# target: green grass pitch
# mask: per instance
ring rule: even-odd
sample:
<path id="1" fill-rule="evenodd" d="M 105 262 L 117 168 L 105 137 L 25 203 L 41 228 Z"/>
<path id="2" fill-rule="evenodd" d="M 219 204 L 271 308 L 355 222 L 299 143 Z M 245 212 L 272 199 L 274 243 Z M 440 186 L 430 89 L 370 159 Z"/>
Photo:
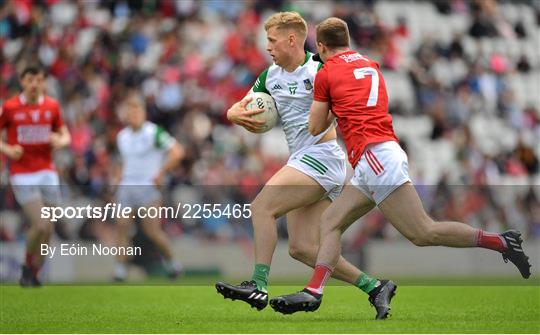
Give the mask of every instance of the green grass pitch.
<path id="1" fill-rule="evenodd" d="M 25 289 L 12 285 L 2 285 L 0 289 L 0 333 L 230 333 L 540 333 L 540 286 L 400 286 L 394 299 L 391 318 L 383 321 L 374 321 L 374 311 L 367 301 L 367 296 L 355 288 L 342 286 L 330 286 L 325 291 L 325 300 L 319 310 L 313 313 L 298 313 L 286 316 L 276 313 L 269 307 L 259 313 L 241 301 L 224 300 L 212 286 L 49 286 L 37 289 Z M 272 286 L 270 294 L 275 295 L 289 293 L 300 288 L 299 286 Z"/>

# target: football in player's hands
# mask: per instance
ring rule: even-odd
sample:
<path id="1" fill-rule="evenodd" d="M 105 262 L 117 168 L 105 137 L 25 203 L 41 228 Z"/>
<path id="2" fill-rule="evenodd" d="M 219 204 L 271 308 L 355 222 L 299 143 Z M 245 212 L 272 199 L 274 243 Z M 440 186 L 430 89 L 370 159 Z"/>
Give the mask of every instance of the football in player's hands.
<path id="1" fill-rule="evenodd" d="M 275 102 L 271 95 L 263 92 L 255 92 L 247 96 L 251 98 L 245 107 L 247 111 L 258 111 L 250 116 L 251 118 L 260 122 L 264 125 L 258 129 L 251 132 L 262 133 L 268 131 L 276 125 L 279 116 L 277 110 Z M 260 110 L 264 110 L 263 112 L 259 112 Z"/>
<path id="2" fill-rule="evenodd" d="M 251 101 L 252 97 L 248 95 L 243 99 L 232 106 L 227 112 L 227 116 L 228 120 L 234 123 L 243 127 L 250 132 L 259 133 L 264 131 L 265 125 L 264 121 L 257 120 L 252 116 L 264 112 L 264 109 L 257 109 L 247 110 L 246 107 Z"/>

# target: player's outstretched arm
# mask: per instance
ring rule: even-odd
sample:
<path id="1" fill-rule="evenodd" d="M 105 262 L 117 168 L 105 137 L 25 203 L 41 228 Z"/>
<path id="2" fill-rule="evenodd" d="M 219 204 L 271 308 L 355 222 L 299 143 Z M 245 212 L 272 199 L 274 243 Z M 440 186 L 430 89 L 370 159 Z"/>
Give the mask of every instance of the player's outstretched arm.
<path id="1" fill-rule="evenodd" d="M 52 132 L 50 135 L 50 142 L 51 146 L 55 149 L 58 149 L 67 146 L 71 143 L 71 137 L 68 129 L 66 125 L 62 125 L 57 132 Z"/>
<path id="2" fill-rule="evenodd" d="M 331 125 L 334 119 L 333 115 L 329 111 L 329 106 L 328 102 L 313 101 L 310 112 L 309 121 L 309 132 L 314 136 L 321 134 L 324 131 Z"/>
<path id="3" fill-rule="evenodd" d="M 239 125 L 251 132 L 259 132 L 263 130 L 265 125 L 265 121 L 260 121 L 253 118 L 250 116 L 264 112 L 264 109 L 260 109 L 248 110 L 246 108 L 247 104 L 253 99 L 248 95 L 241 100 L 232 105 L 227 112 L 227 119 L 231 122 L 235 124 Z"/>

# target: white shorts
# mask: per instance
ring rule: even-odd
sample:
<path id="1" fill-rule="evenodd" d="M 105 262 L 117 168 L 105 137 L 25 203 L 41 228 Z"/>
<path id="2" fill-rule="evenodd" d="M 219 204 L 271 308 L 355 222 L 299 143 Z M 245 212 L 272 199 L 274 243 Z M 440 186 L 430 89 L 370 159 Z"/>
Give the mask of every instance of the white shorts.
<path id="1" fill-rule="evenodd" d="M 355 172 L 350 182 L 354 186 L 371 199 L 378 205 L 397 188 L 410 180 L 408 172 L 408 160 L 406 154 L 397 142 L 393 141 L 378 143 L 368 145 L 365 150 L 355 168 Z"/>
<path id="2" fill-rule="evenodd" d="M 55 171 L 47 170 L 41 170 L 41 171 L 30 173 L 19 173 L 11 176 L 10 180 L 13 192 L 17 202 L 21 205 L 34 201 L 39 200 L 48 205 L 61 205 L 61 193 L 59 185 L 59 179 L 58 175 Z"/>
<path id="3" fill-rule="evenodd" d="M 159 190 L 153 185 L 120 185 L 116 193 L 116 197 L 117 201 L 123 206 L 127 207 L 136 208 L 142 207 L 154 204 L 159 201 L 161 201 L 161 194 Z"/>
<path id="4" fill-rule="evenodd" d="M 309 146 L 298 151 L 291 155 L 286 165 L 294 168 L 311 177 L 321 185 L 326 191 L 325 195 L 333 201 L 338 197 L 341 192 L 346 179 L 346 155 L 338 144 L 336 140 L 329 141 Z"/>

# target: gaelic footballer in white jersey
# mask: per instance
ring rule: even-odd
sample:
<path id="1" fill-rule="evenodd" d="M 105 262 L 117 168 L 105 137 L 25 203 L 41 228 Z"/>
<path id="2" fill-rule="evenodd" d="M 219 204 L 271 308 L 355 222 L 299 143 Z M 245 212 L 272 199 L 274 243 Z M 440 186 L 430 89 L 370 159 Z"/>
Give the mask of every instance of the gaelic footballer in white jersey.
<path id="1" fill-rule="evenodd" d="M 313 98 L 313 85 L 317 71 L 322 67 L 322 63 L 313 60 L 313 53 L 306 52 L 304 63 L 291 73 L 277 65 L 273 64 L 259 75 L 250 92 L 261 92 L 268 93 L 274 98 L 291 155 L 288 161 L 287 165 L 300 171 L 316 180 L 327 192 L 328 197 L 332 200 L 339 195 L 346 178 L 346 157 L 336 140 L 329 141 L 317 144 L 333 126 L 317 136 L 312 136 L 308 130 L 308 117 Z"/>
<path id="2" fill-rule="evenodd" d="M 275 248 L 278 242 L 276 218 L 286 215 L 289 252 L 291 257 L 309 266 L 315 265 L 314 257 L 319 245 L 321 232 L 319 226 L 322 214 L 330 205 L 332 200 L 339 194 L 346 177 L 346 156 L 336 141 L 336 131 L 333 123 L 319 136 L 312 136 L 309 132 L 309 116 L 313 99 L 315 75 L 321 66 L 304 47 L 308 32 L 307 22 L 296 12 L 279 12 L 270 16 L 264 23 L 267 43 L 266 50 L 275 63 L 262 73 L 252 88 L 252 92 L 265 92 L 273 97 L 283 126 L 291 155 L 287 164 L 273 175 L 251 203 L 254 244 L 254 263 L 252 279 L 237 285 L 220 282 L 216 283 L 217 292 L 226 298 L 243 301 L 260 310 L 268 305 L 268 278 Z M 265 111 L 261 108 L 245 109 L 252 99 L 249 95 L 231 106 L 227 111 L 227 120 L 257 134 L 265 126 L 265 122 L 252 117 Z M 371 278 L 340 256 L 334 277 L 357 287 L 365 293 L 371 288 L 359 283 L 374 285 L 379 281 L 375 278 Z"/>
<path id="3" fill-rule="evenodd" d="M 119 110 L 124 119 L 127 127 L 120 131 L 117 137 L 117 146 L 123 161 L 122 176 L 116 199 L 125 207 L 138 208 L 136 212 L 143 207 L 151 207 L 158 208 L 161 204 L 161 195 L 158 188 L 162 183 L 164 176 L 178 165 L 183 156 L 183 149 L 180 144 L 165 131 L 155 124 L 146 120 L 145 104 L 143 99 L 136 95 L 132 95 L 126 98 Z M 181 273 L 181 264 L 175 260 L 170 243 L 167 236 L 160 226 L 161 220 L 158 216 L 150 216 L 142 214 L 139 218 L 139 226 L 144 233 L 157 247 L 163 257 L 165 267 L 171 278 L 175 278 Z M 116 220 L 117 239 L 116 243 L 118 247 L 127 247 L 130 243 L 130 229 L 133 218 L 121 217 Z M 114 275 L 114 281 L 124 281 L 127 276 L 127 255 L 117 254 Z"/>
<path id="4" fill-rule="evenodd" d="M 120 202 L 126 206 L 143 206 L 154 202 L 160 200 L 160 194 L 158 190 L 154 185 L 153 179 L 159 172 L 164 162 L 167 152 L 177 141 L 171 136 L 161 127 L 149 121 L 145 121 L 141 128 L 136 130 L 128 126 L 121 130 L 117 136 L 117 145 L 122 161 L 122 176 L 117 197 Z M 136 187 L 131 185 L 144 186 L 142 187 Z"/>

